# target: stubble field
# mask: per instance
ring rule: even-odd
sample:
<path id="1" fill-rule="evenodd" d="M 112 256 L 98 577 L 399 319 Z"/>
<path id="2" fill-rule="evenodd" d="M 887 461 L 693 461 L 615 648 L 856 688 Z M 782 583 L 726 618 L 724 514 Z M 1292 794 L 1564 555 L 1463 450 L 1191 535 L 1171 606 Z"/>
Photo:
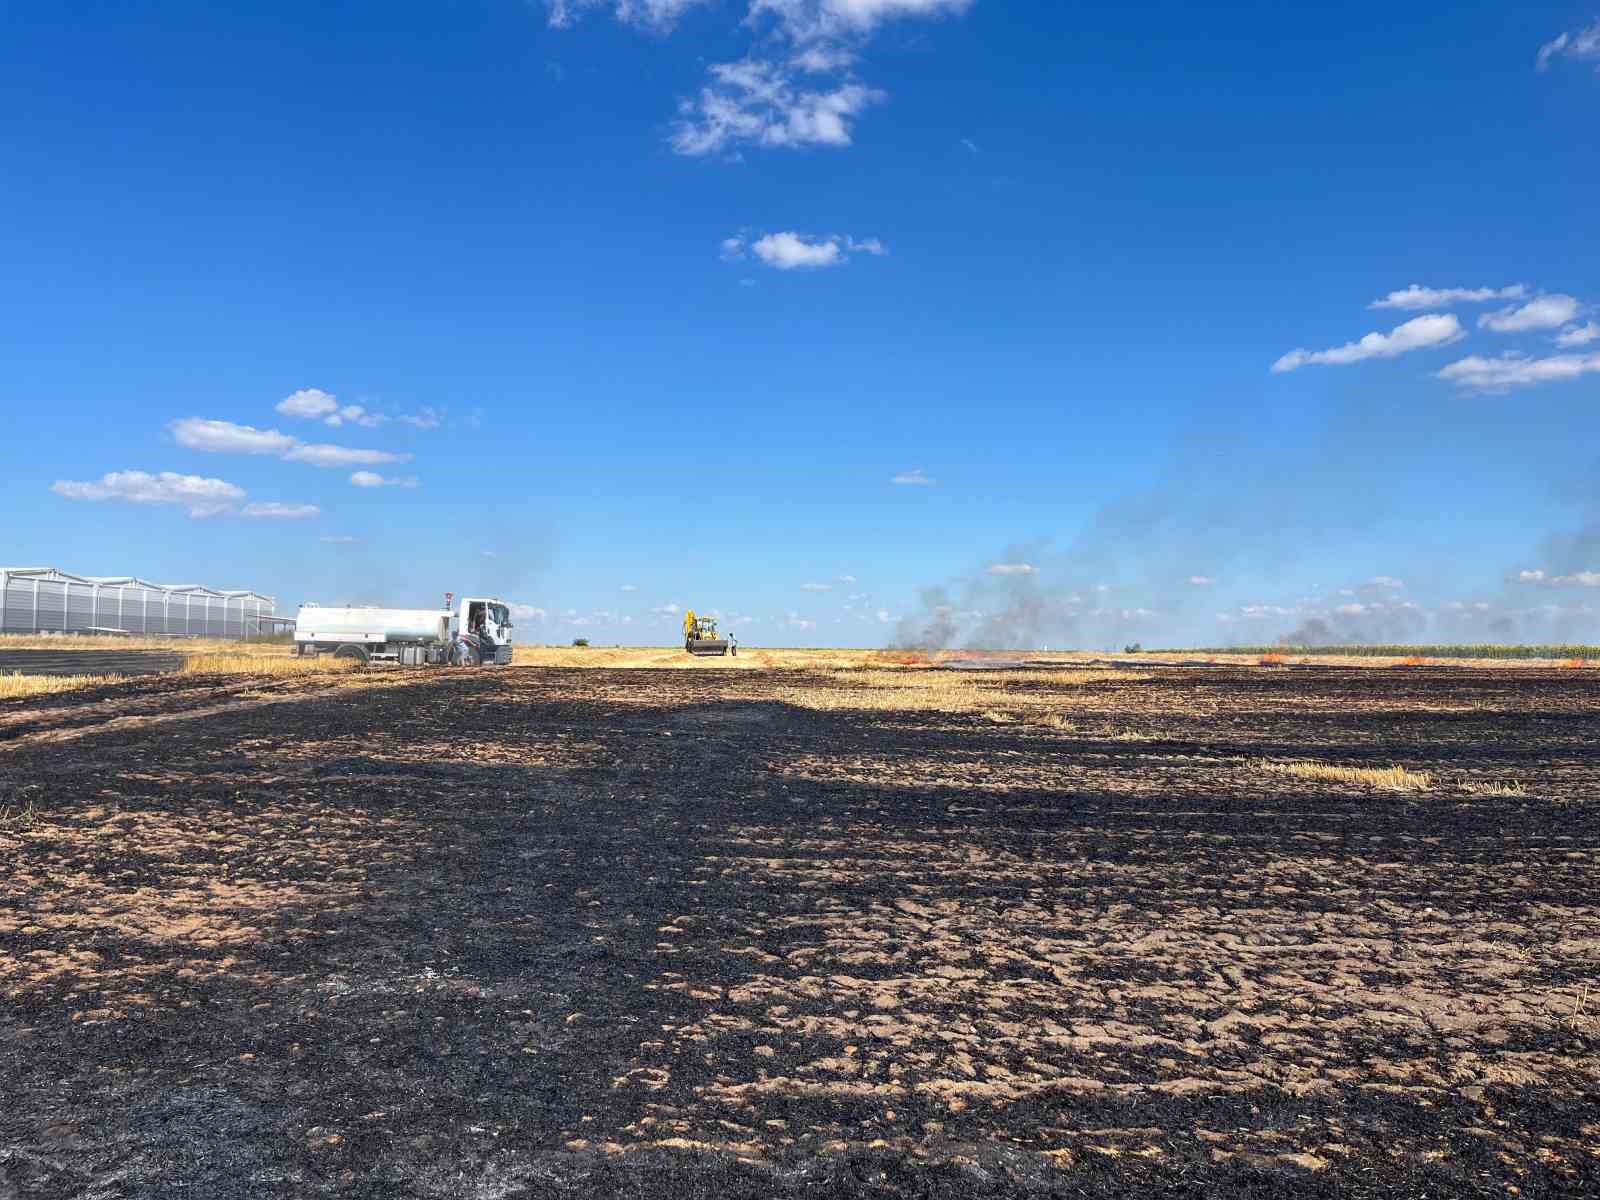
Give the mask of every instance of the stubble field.
<path id="1" fill-rule="evenodd" d="M 1592 1195 L 1600 1186 L 1600 672 L 1555 670 L 1101 669 L 959 672 L 774 651 L 713 660 L 617 658 L 486 671 L 170 675 L 0 703 L 0 1197 L 343 1196 L 389 1197 L 903 1195 Z"/>

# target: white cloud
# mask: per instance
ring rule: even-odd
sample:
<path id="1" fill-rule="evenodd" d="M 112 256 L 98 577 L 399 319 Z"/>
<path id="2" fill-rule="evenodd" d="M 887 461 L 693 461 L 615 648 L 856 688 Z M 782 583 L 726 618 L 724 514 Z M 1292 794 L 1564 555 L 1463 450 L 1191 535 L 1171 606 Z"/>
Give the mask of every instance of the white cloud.
<path id="1" fill-rule="evenodd" d="M 880 609 L 875 614 L 876 618 L 879 623 L 886 624 L 892 623 L 895 619 L 887 610 Z"/>
<path id="2" fill-rule="evenodd" d="M 1024 576 L 1036 574 L 1039 568 L 1027 563 L 1000 563 L 991 565 L 986 569 L 986 573 L 992 576 Z"/>
<path id="3" fill-rule="evenodd" d="M 240 514 L 246 518 L 263 519 L 308 519 L 320 515 L 320 509 L 317 505 L 303 503 L 261 502 L 254 502 L 244 506 Z"/>
<path id="4" fill-rule="evenodd" d="M 190 417 L 173 421 L 169 427 L 176 441 L 187 448 L 213 453 L 275 456 L 288 461 L 297 461 L 323 467 L 334 467 L 402 462 L 410 459 L 411 455 L 322 444 L 308 444 L 277 430 L 264 430 L 231 422 Z"/>
<path id="5" fill-rule="evenodd" d="M 1600 325 L 1592 320 L 1581 326 L 1574 326 L 1563 331 L 1555 340 L 1558 347 L 1569 348 L 1586 345 L 1600 338 Z"/>
<path id="6" fill-rule="evenodd" d="M 1537 65 L 1540 70 L 1546 69 L 1551 59 L 1562 56 L 1581 61 L 1589 60 L 1600 61 L 1600 19 L 1588 27 L 1574 33 L 1564 32 L 1540 48 L 1537 58 Z"/>
<path id="7" fill-rule="evenodd" d="M 1521 570 L 1517 577 L 1518 582 L 1537 584 L 1547 584 L 1553 586 L 1569 586 L 1600 587 L 1600 570 L 1583 570 L 1561 575 L 1548 575 L 1544 570 Z"/>
<path id="8" fill-rule="evenodd" d="M 1208 586 L 1214 583 L 1214 578 L 1202 575 L 1195 575 L 1188 578 L 1191 585 L 1203 587 Z"/>
<path id="9" fill-rule="evenodd" d="M 225 421 L 193 417 L 173 421 L 169 427 L 176 441 L 187 448 L 216 453 L 283 456 L 297 445 L 297 439 L 276 430 L 262 430 Z"/>
<path id="10" fill-rule="evenodd" d="M 656 607 L 650 610 L 653 615 L 664 616 L 677 616 L 683 611 L 677 604 L 671 603 L 667 603 Z"/>
<path id="11" fill-rule="evenodd" d="M 275 406 L 277 412 L 283 415 L 301 419 L 318 420 L 335 427 L 345 424 L 354 424 L 366 427 L 375 427 L 387 420 L 383 415 L 369 412 L 361 405 L 339 405 L 335 396 L 315 388 L 297 390 Z"/>
<path id="12" fill-rule="evenodd" d="M 488 550 L 480 551 L 480 556 L 487 559 L 493 559 L 498 557 L 498 553 L 496 551 Z"/>
<path id="13" fill-rule="evenodd" d="M 815 90 L 797 85 L 790 67 L 772 61 L 750 58 L 737 62 L 712 64 L 708 69 L 712 82 L 703 87 L 697 97 L 681 101 L 669 143 L 678 154 L 701 157 L 747 144 L 765 148 L 838 147 L 851 145 L 851 122 L 864 109 L 885 99 L 885 93 L 853 81 L 842 82 L 828 90 Z"/>
<path id="14" fill-rule="evenodd" d="M 1397 578 L 1385 575 L 1379 575 L 1368 580 L 1366 586 L 1382 590 L 1399 590 L 1404 589 L 1405 585 L 1403 581 Z"/>
<path id="15" fill-rule="evenodd" d="M 1579 307 L 1577 300 L 1572 295 L 1552 294 L 1538 297 L 1521 307 L 1513 306 L 1479 317 L 1479 327 L 1503 333 L 1513 333 L 1555 328 L 1565 325 L 1576 317 Z"/>
<path id="16" fill-rule="evenodd" d="M 858 240 L 842 235 L 810 236 L 791 231 L 766 234 L 750 243 L 743 235 L 724 239 L 720 246 L 720 255 L 723 261 L 736 262 L 744 259 L 749 252 L 766 265 L 782 270 L 829 267 L 847 264 L 852 253 L 865 253 L 881 257 L 888 253 L 887 247 L 877 238 Z"/>
<path id="17" fill-rule="evenodd" d="M 133 470 L 106 473 L 97 482 L 58 480 L 51 487 L 52 492 L 69 499 L 83 501 L 115 500 L 139 504 L 169 504 L 181 506 L 194 518 L 210 517 L 228 511 L 247 494 L 243 488 L 219 479 L 182 474 L 168 471 L 156 474 Z"/>
<path id="18" fill-rule="evenodd" d="M 812 582 L 808 582 L 800 585 L 800 590 L 815 593 L 819 593 L 831 591 L 833 585 L 828 583 Z"/>
<path id="19" fill-rule="evenodd" d="M 443 415 L 439 410 L 424 406 L 418 413 L 402 415 L 397 419 L 418 429 L 429 430 L 439 427 L 443 419 Z"/>
<path id="20" fill-rule="evenodd" d="M 340 545 L 357 543 L 358 539 L 353 536 L 347 535 L 325 535 L 320 538 L 321 543 Z"/>
<path id="21" fill-rule="evenodd" d="M 769 14 L 784 33 L 798 41 L 807 41 L 867 34 L 883 23 L 900 18 L 931 18 L 962 14 L 971 6 L 972 0 L 751 0 L 749 12 L 752 21 Z"/>
<path id="22" fill-rule="evenodd" d="M 375 472 L 362 470 L 352 473 L 349 480 L 352 485 L 363 488 L 393 487 L 414 488 L 420 486 L 416 476 L 396 477 L 386 477 Z M 487 556 L 492 556 L 492 552 L 485 552 Z"/>
<path id="23" fill-rule="evenodd" d="M 296 390 L 274 407 L 278 413 L 295 418 L 319 420 L 338 411 L 339 406 L 335 396 L 315 388 Z"/>
<path id="24" fill-rule="evenodd" d="M 1463 336 L 1459 320 L 1452 314 L 1430 314 L 1407 321 L 1387 334 L 1372 332 L 1357 341 L 1322 351 L 1294 350 L 1280 357 L 1272 366 L 1272 372 L 1279 373 L 1292 371 L 1309 364 L 1345 365 L 1373 358 L 1392 358 L 1411 351 L 1447 344 Z"/>
<path id="25" fill-rule="evenodd" d="M 1535 359 L 1519 354 L 1509 353 L 1496 358 L 1470 356 L 1450 364 L 1439 371 L 1438 376 L 1463 387 L 1487 391 L 1497 391 L 1552 382 L 1566 382 L 1590 373 L 1600 372 L 1600 353 L 1581 355 L 1558 355 Z"/>
<path id="26" fill-rule="evenodd" d="M 405 462 L 411 459 L 412 455 L 385 451 L 351 448 L 328 444 L 310 444 L 300 443 L 282 456 L 285 460 L 301 462 L 320 467 L 333 468 L 362 465 L 374 465 Z"/>
<path id="27" fill-rule="evenodd" d="M 549 21 L 552 26 L 565 27 L 573 24 L 581 10 L 593 8 L 608 9 L 623 23 L 659 32 L 670 30 L 684 13 L 693 8 L 710 2 L 710 0 L 545 0 L 550 12 Z"/>
<path id="28" fill-rule="evenodd" d="M 1406 288 L 1392 292 L 1383 298 L 1370 304 L 1370 309 L 1387 309 L 1418 310 L 1447 307 L 1460 303 L 1481 303 L 1499 299 L 1519 299 L 1526 295 L 1527 288 L 1520 284 L 1499 289 L 1487 288 L 1429 288 L 1413 283 Z"/>
<path id="29" fill-rule="evenodd" d="M 840 584 L 853 584 L 857 582 L 856 576 L 848 574 L 842 574 L 834 577 L 834 582 Z"/>
<path id="30" fill-rule="evenodd" d="M 637 585 L 625 584 L 621 586 L 620 591 L 627 593 L 637 592 L 639 589 Z"/>
<path id="31" fill-rule="evenodd" d="M 790 60 L 790 65 L 802 71 L 815 74 L 834 73 L 850 68 L 857 60 L 857 56 L 853 51 L 837 45 L 813 45 L 794 55 Z"/>
<path id="32" fill-rule="evenodd" d="M 520 620 L 544 620 L 549 615 L 545 609 L 527 604 L 514 603 L 509 605 L 510 612 L 513 617 Z"/>
<path id="33" fill-rule="evenodd" d="M 921 468 L 917 468 L 910 471 L 902 472 L 893 476 L 890 483 L 901 486 L 933 486 L 937 484 L 937 480 L 925 475 Z"/>
<path id="34" fill-rule="evenodd" d="M 342 407 L 336 412 L 325 418 L 324 423 L 335 427 L 345 424 L 354 424 L 369 428 L 379 426 L 388 419 L 381 414 L 370 412 L 358 405 L 349 405 Z"/>

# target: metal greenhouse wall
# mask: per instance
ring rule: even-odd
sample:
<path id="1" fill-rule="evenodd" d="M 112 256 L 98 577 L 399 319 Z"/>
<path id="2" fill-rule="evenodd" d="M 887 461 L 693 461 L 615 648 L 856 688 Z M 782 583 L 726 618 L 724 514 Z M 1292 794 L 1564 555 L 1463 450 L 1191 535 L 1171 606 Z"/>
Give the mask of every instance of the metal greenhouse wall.
<path id="1" fill-rule="evenodd" d="M 70 633 L 117 632 L 155 636 L 235 638 L 260 634 L 263 618 L 273 616 L 275 599 L 247 590 L 221 591 L 194 584 L 161 585 L 133 577 L 84 577 L 51 568 L 11 568 L 0 568 L 0 631 L 7 633 Z"/>

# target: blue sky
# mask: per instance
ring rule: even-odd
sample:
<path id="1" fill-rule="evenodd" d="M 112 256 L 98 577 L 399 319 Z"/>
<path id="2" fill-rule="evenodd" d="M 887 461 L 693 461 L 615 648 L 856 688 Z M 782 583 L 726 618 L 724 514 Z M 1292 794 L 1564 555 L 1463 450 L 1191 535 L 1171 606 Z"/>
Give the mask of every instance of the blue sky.
<path id="1" fill-rule="evenodd" d="M 425 603 L 444 591 L 495 591 L 521 606 L 523 639 L 669 642 L 682 605 L 720 611 L 750 644 L 882 645 L 900 639 L 1036 645 L 1257 641 L 1302 631 L 1344 638 L 1600 639 L 1600 269 L 1594 236 L 1600 29 L 1591 5 L 1545 2 L 1448 7 L 1009 3 L 998 0 L 498 0 L 224 6 L 170 3 L 10 4 L 0 14 L 0 341 L 8 563 L 265 590 L 288 612 L 301 600 Z"/>

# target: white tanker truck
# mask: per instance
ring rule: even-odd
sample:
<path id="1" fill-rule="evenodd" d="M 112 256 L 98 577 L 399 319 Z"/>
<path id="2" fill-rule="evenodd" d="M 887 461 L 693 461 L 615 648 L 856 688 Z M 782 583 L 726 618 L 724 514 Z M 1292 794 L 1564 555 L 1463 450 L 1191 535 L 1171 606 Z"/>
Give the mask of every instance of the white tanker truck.
<path id="1" fill-rule="evenodd" d="M 310 603 L 299 607 L 294 635 L 295 653 L 301 655 L 331 654 L 365 663 L 374 659 L 406 665 L 508 665 L 512 660 L 510 607 L 500 599 L 468 597 L 452 608 L 449 593 L 442 609 L 401 609 L 370 607 L 333 607 Z"/>

